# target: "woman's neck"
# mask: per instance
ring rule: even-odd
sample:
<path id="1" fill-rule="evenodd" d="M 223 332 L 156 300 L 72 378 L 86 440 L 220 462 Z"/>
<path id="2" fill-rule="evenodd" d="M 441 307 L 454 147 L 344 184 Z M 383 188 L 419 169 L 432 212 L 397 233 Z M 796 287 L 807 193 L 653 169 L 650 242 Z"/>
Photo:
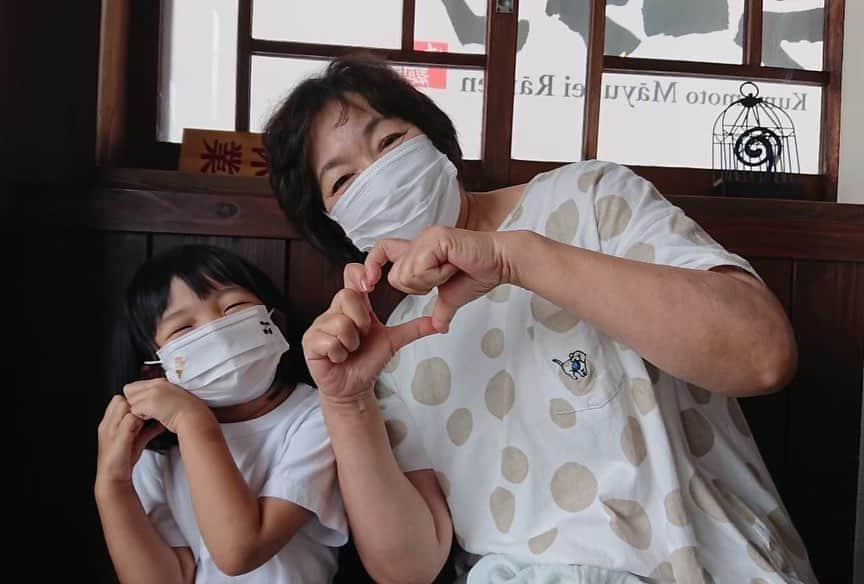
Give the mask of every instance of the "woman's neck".
<path id="1" fill-rule="evenodd" d="M 246 421 L 260 417 L 268 413 L 273 410 L 281 404 L 290 396 L 294 389 L 294 386 L 283 384 L 275 391 L 272 387 L 263 395 L 251 401 L 235 405 L 215 408 L 211 408 L 216 418 L 219 423 L 233 423 Z"/>
<path id="2" fill-rule="evenodd" d="M 456 227 L 476 231 L 497 231 L 505 219 L 513 209 L 521 198 L 527 184 L 520 184 L 486 192 L 462 192 L 462 207 Z"/>

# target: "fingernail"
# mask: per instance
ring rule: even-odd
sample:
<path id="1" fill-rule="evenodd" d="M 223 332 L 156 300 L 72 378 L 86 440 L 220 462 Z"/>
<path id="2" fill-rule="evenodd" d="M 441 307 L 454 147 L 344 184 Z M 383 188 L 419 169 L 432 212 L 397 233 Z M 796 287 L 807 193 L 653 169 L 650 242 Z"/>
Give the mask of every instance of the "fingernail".
<path id="1" fill-rule="evenodd" d="M 365 277 L 361 281 L 361 287 L 364 292 L 368 292 L 370 289 L 369 285 Z"/>

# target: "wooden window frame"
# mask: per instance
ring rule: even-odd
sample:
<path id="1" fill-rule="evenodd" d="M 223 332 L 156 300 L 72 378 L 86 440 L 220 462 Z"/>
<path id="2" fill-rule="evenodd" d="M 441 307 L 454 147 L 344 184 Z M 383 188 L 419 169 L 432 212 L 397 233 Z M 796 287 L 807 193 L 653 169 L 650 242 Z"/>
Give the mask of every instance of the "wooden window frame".
<path id="1" fill-rule="evenodd" d="M 480 161 L 466 161 L 466 176 L 472 188 L 485 189 L 520 183 L 564 163 L 520 160 L 511 157 L 519 0 L 513 0 L 511 13 L 498 13 L 495 0 L 487 0 L 486 54 L 423 52 L 414 49 L 415 0 L 403 0 L 401 47 L 387 49 L 255 39 L 252 35 L 253 0 L 238 0 L 238 20 L 235 119 L 236 130 L 247 131 L 250 123 L 251 68 L 252 56 L 300 57 L 324 60 L 358 51 L 375 54 L 396 64 L 427 65 L 483 70 L 485 74 Z M 604 55 L 604 37 L 606 0 L 591 0 L 582 145 L 582 159 L 593 159 L 597 154 L 603 73 L 669 75 L 757 80 L 815 85 L 823 87 L 820 162 L 819 175 L 798 175 L 805 199 L 836 201 L 839 163 L 842 54 L 845 0 L 827 0 L 825 8 L 824 61 L 823 72 L 762 66 L 762 0 L 750 0 L 745 6 L 745 39 L 742 65 L 715 63 L 619 57 Z M 156 141 L 156 122 L 158 118 L 159 55 L 161 43 L 161 2 L 133 2 L 129 0 L 103 0 L 97 140 L 98 163 L 104 166 L 122 166 L 175 169 L 180 145 Z M 714 195 L 712 170 L 707 169 L 630 165 L 638 173 L 649 179 L 667 194 Z"/>

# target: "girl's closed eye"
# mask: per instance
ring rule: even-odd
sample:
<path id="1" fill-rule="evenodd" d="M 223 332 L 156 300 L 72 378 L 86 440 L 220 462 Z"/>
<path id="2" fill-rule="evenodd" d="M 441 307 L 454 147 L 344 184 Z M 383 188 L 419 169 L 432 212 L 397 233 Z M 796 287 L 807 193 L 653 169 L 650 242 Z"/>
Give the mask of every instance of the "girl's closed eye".
<path id="1" fill-rule="evenodd" d="M 345 186 L 350 179 L 355 175 L 353 174 L 347 174 L 342 176 L 334 182 L 332 189 L 332 194 L 336 195 L 335 194 L 340 191 L 343 186 Z"/>
<path id="2" fill-rule="evenodd" d="M 389 134 L 383 138 L 379 144 L 379 152 L 382 152 L 391 146 L 398 142 L 405 136 L 406 132 L 402 132 L 400 133 L 395 133 Z"/>
<path id="3" fill-rule="evenodd" d="M 236 301 L 229 304 L 223 309 L 223 313 L 227 313 L 226 314 L 239 308 L 245 308 L 254 304 L 252 301 L 246 300 L 242 300 L 240 301 Z"/>

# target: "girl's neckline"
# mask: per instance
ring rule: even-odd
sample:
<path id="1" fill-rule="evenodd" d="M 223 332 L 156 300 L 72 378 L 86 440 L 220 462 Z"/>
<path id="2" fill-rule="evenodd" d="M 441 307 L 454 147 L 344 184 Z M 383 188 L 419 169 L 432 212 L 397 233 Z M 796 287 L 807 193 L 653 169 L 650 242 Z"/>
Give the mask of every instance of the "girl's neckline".
<path id="1" fill-rule="evenodd" d="M 289 395 L 279 405 L 262 415 L 242 421 L 219 423 L 224 434 L 234 436 L 259 432 L 271 428 L 285 418 L 286 413 L 293 409 L 314 390 L 304 383 L 297 383 Z"/>

